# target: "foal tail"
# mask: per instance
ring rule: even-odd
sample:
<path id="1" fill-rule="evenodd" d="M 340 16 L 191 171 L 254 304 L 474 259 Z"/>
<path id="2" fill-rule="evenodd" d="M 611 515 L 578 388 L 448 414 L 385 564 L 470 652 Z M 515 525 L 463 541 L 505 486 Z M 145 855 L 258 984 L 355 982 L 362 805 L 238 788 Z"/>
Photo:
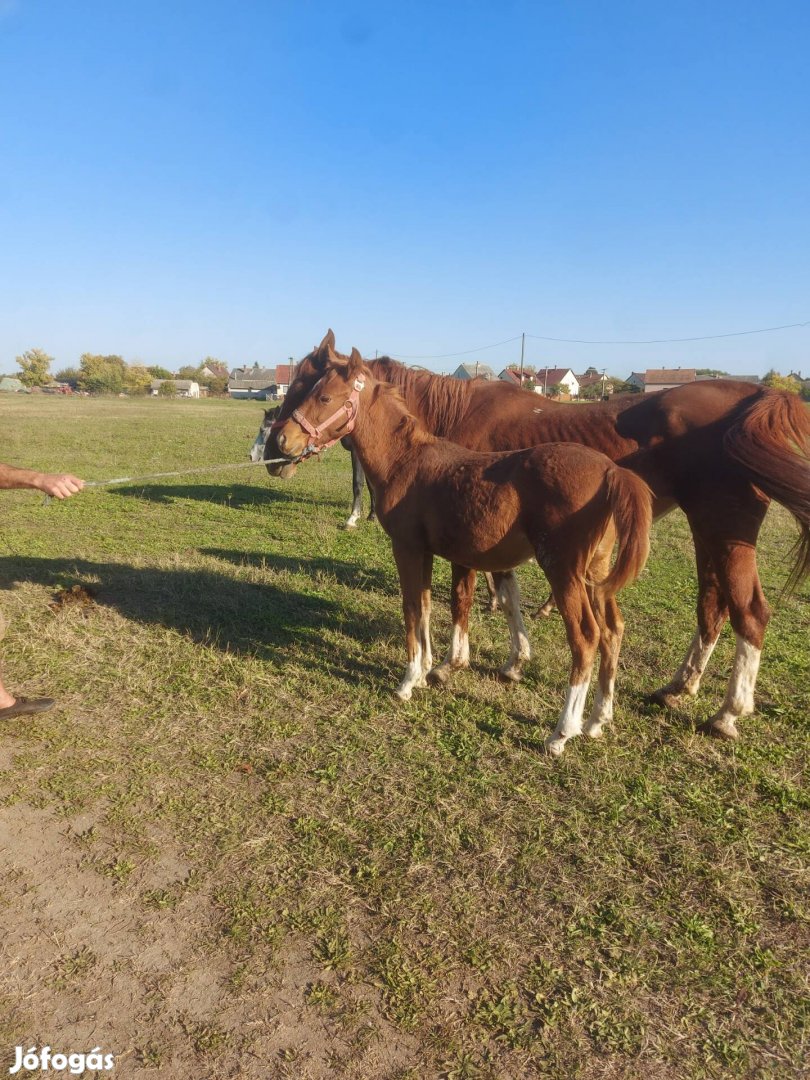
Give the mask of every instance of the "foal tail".
<path id="1" fill-rule="evenodd" d="M 786 508 L 798 523 L 800 532 L 794 550 L 794 562 L 785 586 L 785 592 L 792 592 L 810 572 L 810 408 L 794 393 L 766 389 L 725 435 L 723 444 L 725 453 L 742 470 L 753 485 Z"/>
<path id="2" fill-rule="evenodd" d="M 599 587 L 612 596 L 638 577 L 645 565 L 649 552 L 649 537 L 652 520 L 652 493 L 649 487 L 636 473 L 613 464 L 606 472 L 605 478 L 608 513 L 612 516 L 617 535 L 618 546 L 613 567 L 605 579 L 598 583 Z"/>

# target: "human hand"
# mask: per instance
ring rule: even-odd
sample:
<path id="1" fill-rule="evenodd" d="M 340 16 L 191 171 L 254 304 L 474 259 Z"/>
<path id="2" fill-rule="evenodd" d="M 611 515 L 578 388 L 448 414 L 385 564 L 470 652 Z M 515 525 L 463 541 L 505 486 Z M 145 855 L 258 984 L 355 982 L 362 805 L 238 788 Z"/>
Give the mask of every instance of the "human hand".
<path id="1" fill-rule="evenodd" d="M 68 498 L 82 489 L 85 485 L 84 481 L 70 474 L 39 474 L 35 486 L 42 490 L 50 496 L 60 499 Z"/>

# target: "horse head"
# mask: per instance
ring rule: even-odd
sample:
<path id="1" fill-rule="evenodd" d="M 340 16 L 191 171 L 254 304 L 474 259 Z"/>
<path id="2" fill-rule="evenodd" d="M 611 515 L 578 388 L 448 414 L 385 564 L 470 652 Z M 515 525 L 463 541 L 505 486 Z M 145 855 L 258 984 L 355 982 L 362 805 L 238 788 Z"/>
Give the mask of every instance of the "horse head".
<path id="1" fill-rule="evenodd" d="M 354 348 L 349 357 L 340 356 L 327 344 L 322 366 L 318 366 L 319 376 L 303 396 L 299 395 L 296 407 L 284 410 L 288 416 L 281 415 L 274 425 L 275 444 L 281 454 L 296 461 L 312 453 L 326 448 L 351 433 L 359 410 L 360 398 L 369 374 L 360 353 Z"/>
<path id="2" fill-rule="evenodd" d="M 317 382 L 322 377 L 331 357 L 341 358 L 335 350 L 335 337 L 333 331 L 329 329 L 320 344 L 302 359 L 297 366 L 292 380 L 264 444 L 263 459 L 268 460 L 280 457 L 282 453 L 277 441 L 277 433 L 283 424 L 304 400 Z M 290 478 L 296 472 L 296 463 L 266 465 L 269 475 L 284 478 Z"/>

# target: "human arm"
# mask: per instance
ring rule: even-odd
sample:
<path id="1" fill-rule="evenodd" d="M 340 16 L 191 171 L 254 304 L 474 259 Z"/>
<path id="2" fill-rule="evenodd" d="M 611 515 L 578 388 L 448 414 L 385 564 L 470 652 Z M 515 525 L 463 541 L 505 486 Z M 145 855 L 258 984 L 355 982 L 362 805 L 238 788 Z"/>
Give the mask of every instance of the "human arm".
<path id="1" fill-rule="evenodd" d="M 84 481 L 70 474 L 50 474 L 17 467 L 0 463 L 0 489 L 25 488 L 38 489 L 53 497 L 61 499 L 67 498 L 84 488 Z"/>

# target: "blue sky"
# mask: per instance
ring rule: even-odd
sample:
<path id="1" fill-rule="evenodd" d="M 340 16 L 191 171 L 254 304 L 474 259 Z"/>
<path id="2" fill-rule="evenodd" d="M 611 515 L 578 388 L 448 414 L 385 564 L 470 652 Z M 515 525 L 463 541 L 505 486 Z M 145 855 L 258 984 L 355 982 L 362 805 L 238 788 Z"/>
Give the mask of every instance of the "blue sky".
<path id="1" fill-rule="evenodd" d="M 521 334 L 584 339 L 652 339 L 718 334 L 810 320 L 810 4 L 785 0 L 666 4 L 637 0 L 549 2 L 273 2 L 0 0 L 0 372 L 14 370 L 14 355 L 37 345 L 55 356 L 57 367 L 75 364 L 83 351 L 119 353 L 129 360 L 175 367 L 213 354 L 232 365 L 299 357 L 332 325 L 340 347 L 414 358 L 437 371 L 471 358 L 499 366 L 519 358 L 519 344 L 439 359 Z M 649 366 L 715 366 L 738 373 L 810 368 L 810 328 L 679 345 L 570 345 L 527 338 L 526 361 L 584 368 L 591 364 L 620 375 Z"/>

